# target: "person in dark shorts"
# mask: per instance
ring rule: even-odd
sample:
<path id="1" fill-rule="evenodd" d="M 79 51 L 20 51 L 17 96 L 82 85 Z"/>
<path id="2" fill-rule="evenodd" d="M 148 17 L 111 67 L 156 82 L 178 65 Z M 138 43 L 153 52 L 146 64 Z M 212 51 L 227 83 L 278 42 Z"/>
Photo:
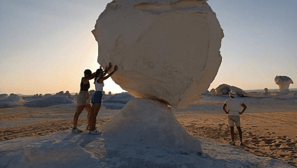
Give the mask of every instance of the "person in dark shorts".
<path id="1" fill-rule="evenodd" d="M 84 72 L 84 77 L 82 77 L 80 85 L 80 91 L 77 98 L 77 107 L 76 112 L 74 116 L 73 123 L 74 124 L 72 130 L 73 133 L 81 133 L 82 131 L 77 128 L 77 124 L 79 116 L 82 112 L 85 108 L 86 109 L 88 113 L 87 118 L 87 122 L 88 124 L 87 129 L 91 128 L 90 127 L 90 119 L 92 111 L 92 108 L 90 104 L 90 96 L 88 91 L 90 87 L 89 79 L 90 80 L 94 78 L 96 73 L 94 73 L 92 74 L 91 70 L 87 69 Z"/>
<path id="2" fill-rule="evenodd" d="M 111 76 L 116 72 L 118 68 L 117 65 L 115 66 L 113 71 L 108 75 L 106 75 L 111 68 L 112 67 L 111 63 L 109 63 L 109 67 L 108 65 L 104 71 L 101 68 L 96 71 L 96 74 L 94 82 L 96 91 L 92 98 L 92 111 L 91 120 L 90 118 L 91 124 L 89 134 L 100 134 L 100 132 L 96 130 L 96 119 L 101 106 L 102 98 L 102 93 L 104 85 L 103 81 L 107 79 Z"/>
<path id="3" fill-rule="evenodd" d="M 223 109 L 226 114 L 228 114 L 228 122 L 230 127 L 231 139 L 232 140 L 230 143 L 231 145 L 235 145 L 234 138 L 234 126 L 235 124 L 239 133 L 240 141 L 240 145 L 243 145 L 242 140 L 242 131 L 240 125 L 240 114 L 243 114 L 247 107 L 240 99 L 236 99 L 234 95 L 230 92 L 229 95 L 230 98 L 226 100 L 223 106 Z M 227 110 L 226 111 L 226 106 L 229 109 Z"/>

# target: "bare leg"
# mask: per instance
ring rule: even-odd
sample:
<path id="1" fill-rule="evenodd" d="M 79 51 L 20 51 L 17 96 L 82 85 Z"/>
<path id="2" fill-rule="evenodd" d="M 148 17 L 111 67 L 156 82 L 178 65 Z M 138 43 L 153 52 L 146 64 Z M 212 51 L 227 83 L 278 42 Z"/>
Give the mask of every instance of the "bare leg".
<path id="1" fill-rule="evenodd" d="M 240 141 L 241 143 L 242 141 L 242 132 L 241 127 L 237 127 L 239 133 Z"/>
<path id="2" fill-rule="evenodd" d="M 91 121 L 90 121 L 92 113 L 92 108 L 90 104 L 87 104 L 85 108 L 87 111 L 88 112 L 87 119 L 88 126 L 92 125 L 91 124 Z"/>
<path id="3" fill-rule="evenodd" d="M 234 143 L 234 126 L 230 126 L 231 135 L 231 139 Z"/>
<path id="4" fill-rule="evenodd" d="M 91 122 L 91 126 L 90 131 L 91 131 L 95 130 L 96 126 L 96 121 L 97 115 L 100 109 L 101 105 L 101 103 L 95 103 L 94 105 L 93 103 L 92 109 Z"/>
<path id="5" fill-rule="evenodd" d="M 79 116 L 82 112 L 85 107 L 84 105 L 80 106 L 77 106 L 76 112 L 74 116 L 73 123 L 74 124 L 73 128 L 77 128 L 77 124 Z"/>

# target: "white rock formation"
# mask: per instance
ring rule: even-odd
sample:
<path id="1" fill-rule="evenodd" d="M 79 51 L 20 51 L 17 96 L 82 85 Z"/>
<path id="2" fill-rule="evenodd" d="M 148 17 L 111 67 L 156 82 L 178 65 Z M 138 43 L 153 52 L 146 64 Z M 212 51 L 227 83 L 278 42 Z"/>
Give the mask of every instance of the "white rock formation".
<path id="1" fill-rule="evenodd" d="M 264 93 L 259 94 L 262 96 L 265 96 L 270 95 L 269 90 L 268 92 L 268 88 L 264 88 Z"/>
<path id="2" fill-rule="evenodd" d="M 66 91 L 65 94 L 67 97 L 72 98 L 72 96 L 69 91 Z"/>
<path id="3" fill-rule="evenodd" d="M 222 85 L 219 85 L 216 89 L 217 94 L 220 94 L 225 95 L 230 93 L 228 92 L 232 91 L 230 89 L 230 85 L 224 84 L 220 84 Z"/>
<path id="4" fill-rule="evenodd" d="M 135 97 L 132 96 L 128 93 L 119 93 L 121 94 L 116 94 L 103 101 L 103 106 L 109 109 L 122 109 L 127 103 L 129 101 Z"/>
<path id="5" fill-rule="evenodd" d="M 105 10 L 100 16 L 96 23 L 95 28 L 92 32 L 99 45 L 99 51 L 98 62 L 105 68 L 110 62 L 114 65 L 118 65 L 119 69 L 112 77 L 114 81 L 136 98 L 129 101 L 125 107 L 111 120 L 107 123 L 103 130 L 105 136 L 117 137 L 122 140 L 142 142 L 154 146 L 166 146 L 173 149 L 191 151 L 201 151 L 199 143 L 196 139 L 189 135 L 185 129 L 179 123 L 167 105 L 179 108 L 185 108 L 194 101 L 199 98 L 201 93 L 205 92 L 216 75 L 221 62 L 220 47 L 223 36 L 223 32 L 217 19 L 215 14 L 205 0 L 197 0 L 193 1 L 185 0 L 115 0 L 108 4 Z"/>
<path id="6" fill-rule="evenodd" d="M 45 97 L 49 97 L 53 95 L 48 93 L 43 96 Z"/>
<path id="7" fill-rule="evenodd" d="M 217 95 L 217 93 L 215 89 L 214 88 L 210 90 L 210 94 L 214 96 L 215 95 Z"/>
<path id="8" fill-rule="evenodd" d="M 105 10 L 100 16 L 96 23 L 95 30 L 92 31 L 99 45 L 99 52 L 98 61 L 104 68 L 110 62 L 119 66 L 119 70 L 112 76 L 113 80 L 132 95 L 138 98 L 145 98 L 158 100 L 169 104 L 178 108 L 185 108 L 191 103 L 199 98 L 201 94 L 207 89 L 215 77 L 221 62 L 220 50 L 223 33 L 215 14 L 205 0 L 197 0 L 193 1 L 185 0 L 115 0 L 108 4 Z"/>
<path id="9" fill-rule="evenodd" d="M 21 96 L 17 95 L 12 93 L 13 94 L 9 94 L 11 95 L 6 98 L 1 101 L 4 101 L 19 102 L 20 102 L 24 101 Z"/>
<path id="10" fill-rule="evenodd" d="M 276 76 L 274 80 L 275 80 L 275 82 L 279 87 L 279 92 L 285 92 L 289 91 L 289 85 L 292 84 L 293 84 L 293 83 L 292 79 L 286 76 Z"/>
<path id="11" fill-rule="evenodd" d="M 23 100 L 21 96 L 17 95 L 12 93 L 13 94 L 10 94 L 7 98 L 7 95 L 3 95 L 3 97 L 4 98 L 0 99 L 0 108 L 5 107 L 11 107 L 18 106 L 22 105 L 25 101 Z"/>
<path id="12" fill-rule="evenodd" d="M 146 145 L 151 146 L 164 146 L 168 147 L 172 149 L 176 149 L 189 152 L 196 152 L 201 151 L 200 145 L 196 139 L 190 135 L 188 133 L 180 124 L 168 106 L 164 104 L 157 101 L 146 99 L 133 99 L 127 103 L 127 104 L 121 111 L 121 112 L 114 116 L 112 120 L 106 124 L 103 130 L 105 136 L 111 135 L 116 139 L 120 139 L 124 142 L 141 142 Z"/>
<path id="13" fill-rule="evenodd" d="M 56 95 L 64 95 L 64 91 L 59 91 L 61 92 L 56 93 Z"/>
<path id="14" fill-rule="evenodd" d="M 216 89 L 217 94 L 225 95 L 230 93 L 228 92 L 231 92 L 239 96 L 243 97 L 247 96 L 246 92 L 239 88 L 234 86 L 231 86 L 226 84 L 223 84 L 219 85 Z"/>
<path id="15" fill-rule="evenodd" d="M 57 105 L 68 104 L 74 104 L 74 103 L 68 96 L 64 95 L 56 94 L 57 95 L 49 96 L 45 96 L 41 98 L 35 99 L 31 101 L 24 104 L 24 106 L 33 107 L 45 107 Z"/>
<path id="16" fill-rule="evenodd" d="M 8 96 L 8 94 L 0 94 L 0 100 L 3 99 L 7 98 Z"/>

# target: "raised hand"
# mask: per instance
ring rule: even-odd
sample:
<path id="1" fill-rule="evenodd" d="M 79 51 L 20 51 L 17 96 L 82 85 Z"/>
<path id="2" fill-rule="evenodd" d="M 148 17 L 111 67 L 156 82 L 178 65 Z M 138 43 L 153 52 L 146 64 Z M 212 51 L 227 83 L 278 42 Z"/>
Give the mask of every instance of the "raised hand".
<path id="1" fill-rule="evenodd" d="M 119 68 L 117 67 L 119 66 L 115 65 L 114 70 L 115 71 Z"/>
<path id="2" fill-rule="evenodd" d="M 108 66 L 106 66 L 105 70 L 106 72 L 110 70 L 112 66 L 111 62 L 110 61 Z"/>

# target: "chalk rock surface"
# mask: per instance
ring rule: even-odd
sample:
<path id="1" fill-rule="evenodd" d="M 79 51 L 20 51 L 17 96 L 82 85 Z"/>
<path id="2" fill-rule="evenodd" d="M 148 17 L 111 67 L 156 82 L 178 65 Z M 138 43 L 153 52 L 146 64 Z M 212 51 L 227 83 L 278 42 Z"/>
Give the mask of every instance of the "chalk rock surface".
<path id="1" fill-rule="evenodd" d="M 110 62 L 119 66 L 119 70 L 112 76 L 113 80 L 132 95 L 137 98 L 145 98 L 163 101 L 177 108 L 185 108 L 191 103 L 199 98 L 201 93 L 205 91 L 216 76 L 219 67 L 221 63 L 221 57 L 220 53 L 221 41 L 224 35 L 215 14 L 205 0 L 197 0 L 193 1 L 185 0 L 115 0 L 108 4 L 105 10 L 100 16 L 96 23 L 95 28 L 92 32 L 99 45 L 99 52 L 98 61 L 104 68 Z"/>
<path id="2" fill-rule="evenodd" d="M 197 152 L 201 151 L 200 143 L 185 130 L 183 126 L 181 126 L 179 122 L 169 108 L 164 104 L 157 101 L 145 99 L 140 99 L 136 98 L 129 101 L 125 107 L 110 121 L 103 127 L 103 132 L 106 136 L 110 136 L 117 139 L 121 139 L 123 141 L 134 142 L 138 142 L 140 141 L 144 144 L 152 146 L 165 146 L 174 149 L 190 152 Z"/>

